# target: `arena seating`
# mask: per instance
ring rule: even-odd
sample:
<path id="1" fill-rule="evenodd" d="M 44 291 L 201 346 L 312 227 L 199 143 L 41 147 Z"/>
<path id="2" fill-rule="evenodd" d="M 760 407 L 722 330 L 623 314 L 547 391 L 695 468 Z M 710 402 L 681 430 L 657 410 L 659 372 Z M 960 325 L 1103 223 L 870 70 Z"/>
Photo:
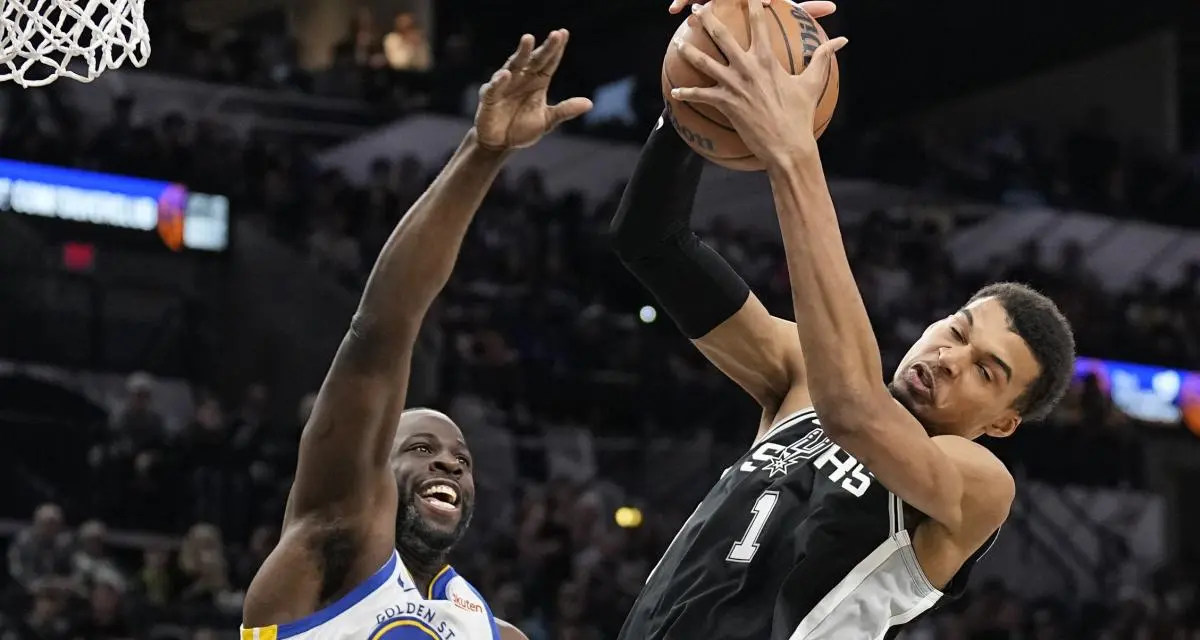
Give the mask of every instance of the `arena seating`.
<path id="1" fill-rule="evenodd" d="M 496 614 L 519 625 L 532 640 L 596 640 L 613 637 L 647 573 L 692 505 L 706 480 L 678 492 L 647 489 L 652 437 L 672 448 L 694 447 L 697 470 L 711 474 L 748 439 L 755 409 L 680 337 L 665 317 L 645 325 L 636 314 L 650 300 L 609 254 L 605 233 L 615 203 L 548 191 L 544 176 L 534 173 L 502 177 L 466 243 L 459 268 L 428 326 L 421 400 L 475 419 L 509 445 L 515 469 L 484 498 L 498 517 L 480 518 L 455 563 L 486 592 Z M 8 465 L 8 473 L 28 473 L 0 531 L 9 537 L 7 586 L 0 595 L 0 638 L 234 638 L 242 591 L 273 542 L 308 397 L 289 415 L 268 411 L 271 389 L 248 384 L 238 396 L 137 374 L 97 420 L 105 426 L 80 435 L 87 464 L 51 475 L 30 466 Z M 437 167 L 411 158 L 380 158 L 363 185 L 317 167 L 308 148 L 237 136 L 211 121 L 113 122 L 82 137 L 57 110 L 37 102 L 0 132 L 0 156 L 178 181 L 233 198 L 236 209 L 353 295 L 394 222 L 428 183 Z M 977 271 L 956 270 L 948 255 L 946 230 L 880 209 L 846 227 L 847 243 L 887 361 L 892 363 L 932 315 L 948 312 L 982 281 L 1005 278 L 1030 282 L 1053 296 L 1075 322 L 1081 354 L 1200 370 L 1200 266 L 1171 288 L 1148 283 L 1115 294 L 1080 264 L 1079 248 L 1069 244 L 1048 256 L 1032 243 Z M 896 130 L 849 140 L 830 152 L 830 166 L 840 174 L 1028 207 L 1074 208 L 1176 221 L 1200 202 L 1200 183 L 1181 158 L 1162 160 L 1124 154 L 1103 185 L 1092 171 L 1076 170 L 1082 133 L 1051 144 L 1015 128 L 952 146 Z M 1109 576 L 1083 592 L 1097 593 L 1091 602 L 1065 591 L 1034 600 L 994 579 L 907 634 L 907 638 L 1191 638 L 1200 633 L 1193 577 L 1164 567 L 1147 576 Z M 1041 491 L 1072 489 L 1133 494 L 1145 487 L 1143 428 L 1096 391 L 1095 380 L 1083 380 L 1049 421 L 997 446 L 1000 455 Z M 702 234 L 733 263 L 775 313 L 791 316 L 786 272 L 778 242 L 717 216 Z M 598 473 L 563 474 L 555 458 L 583 431 Z M 638 528 L 620 529 L 609 514 L 622 503 L 641 504 L 647 520 Z M 188 414 L 170 414 L 163 390 L 181 384 L 193 391 Z M 195 63 L 170 55 L 163 70 L 196 74 Z M 1077 452 L 1069 466 L 1046 454 L 1064 447 Z M 210 66 L 209 80 L 234 80 Z"/>

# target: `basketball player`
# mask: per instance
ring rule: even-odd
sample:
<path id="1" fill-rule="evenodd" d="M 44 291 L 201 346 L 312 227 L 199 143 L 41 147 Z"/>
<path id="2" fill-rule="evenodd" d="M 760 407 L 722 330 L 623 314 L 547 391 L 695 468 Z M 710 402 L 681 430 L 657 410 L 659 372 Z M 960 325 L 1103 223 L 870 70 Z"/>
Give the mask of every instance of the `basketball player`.
<path id="1" fill-rule="evenodd" d="M 496 620 L 478 592 L 445 563 L 446 555 L 468 526 L 474 497 L 471 456 L 458 428 L 445 415 L 429 410 L 403 411 L 414 341 L 429 306 L 448 280 L 468 225 L 510 151 L 531 145 L 558 124 L 587 112 L 591 102 L 578 97 L 552 106 L 546 103 L 546 88 L 563 55 L 569 33 L 555 30 L 536 50 L 532 35 L 523 35 L 517 50 L 482 88 L 474 125 L 437 179 L 398 224 L 376 262 L 355 315 L 335 357 L 301 437 L 297 471 L 286 508 L 280 542 L 262 565 L 245 595 L 242 640 L 430 640 L 474 640 L 525 637 L 513 627 Z"/>
<path id="2" fill-rule="evenodd" d="M 767 43 L 765 11 L 758 0 L 749 1 L 752 47 L 744 52 L 704 7 L 699 18 L 729 61 L 727 65 L 677 43 L 689 63 L 717 81 L 715 87 L 679 89 L 675 97 L 719 107 L 767 168 L 782 226 L 797 323 L 772 317 L 737 274 L 687 227 L 702 164 L 668 124 L 659 123 L 646 145 L 612 225 L 619 257 L 705 355 L 763 406 L 762 419 L 750 450 L 726 470 L 683 527 L 649 577 L 620 634 L 622 640 L 692 639 L 854 640 L 887 638 L 945 597 L 960 594 L 971 569 L 1009 514 L 1015 482 L 1004 466 L 974 439 L 1009 436 L 1023 422 L 1044 417 L 1065 392 L 1073 372 L 1074 340 L 1068 323 L 1049 299 L 1022 285 L 1006 283 L 984 287 L 956 312 L 929 325 L 885 386 L 877 344 L 849 266 L 812 134 L 814 111 L 840 38 L 819 47 L 804 74 L 793 78 L 780 66 Z M 814 15 L 827 14 L 833 7 L 806 3 Z"/>

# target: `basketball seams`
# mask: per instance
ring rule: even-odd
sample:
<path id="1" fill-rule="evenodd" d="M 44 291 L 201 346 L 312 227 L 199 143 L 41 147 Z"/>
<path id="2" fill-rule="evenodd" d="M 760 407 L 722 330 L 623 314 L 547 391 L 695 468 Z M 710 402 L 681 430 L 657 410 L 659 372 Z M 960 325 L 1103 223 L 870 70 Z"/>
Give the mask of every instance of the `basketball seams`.
<path id="1" fill-rule="evenodd" d="M 722 129 L 733 133 L 737 133 L 733 127 L 716 120 L 700 110 L 694 105 L 689 102 L 680 100 L 676 100 L 675 102 L 682 105 L 706 121 Z M 663 77 L 669 86 L 673 89 L 678 87 L 671 79 L 669 74 L 664 64 L 663 73 Z"/>
<path id="2" fill-rule="evenodd" d="M 776 5 L 774 2 L 770 7 L 770 13 L 776 22 L 780 32 L 787 55 L 789 68 L 791 75 L 796 75 L 796 71 L 792 49 L 790 45 L 790 40 L 785 26 L 775 9 Z M 749 19 L 747 23 L 749 26 Z"/>
<path id="3" fill-rule="evenodd" d="M 723 51 L 709 32 L 705 29 L 701 29 L 701 30 L 712 44 L 715 51 L 720 55 L 722 60 L 727 67 L 730 63 L 727 55 Z"/>
<path id="4" fill-rule="evenodd" d="M 831 84 L 840 89 L 840 74 L 835 75 L 832 72 L 822 92 L 818 105 L 822 104 Z M 829 114 L 821 124 L 814 130 L 814 135 L 819 138 L 825 131 L 833 119 L 836 110 L 831 110 Z M 836 58 L 833 58 L 831 64 L 837 66 Z"/>
<path id="5" fill-rule="evenodd" d="M 836 54 L 830 58 L 830 64 L 829 75 L 818 102 L 818 107 L 823 104 L 828 93 L 831 85 L 840 92 L 840 74 Z M 825 131 L 833 119 L 836 109 L 831 109 L 828 115 L 825 119 L 815 130 L 814 135 L 820 137 Z M 820 33 L 824 40 L 828 41 L 828 35 L 821 26 L 817 24 Z"/>
<path id="6" fill-rule="evenodd" d="M 678 57 L 673 48 L 669 48 L 662 69 L 662 81 L 664 96 L 669 106 L 687 105 L 676 109 L 672 119 L 677 129 L 696 153 L 708 160 L 737 171 L 763 170 L 762 163 L 745 147 L 736 130 L 720 110 L 705 104 L 694 104 L 670 98 L 670 90 L 678 87 L 674 79 L 679 78 L 683 85 L 712 86 L 713 80 Z M 804 71 L 805 61 L 795 59 L 802 53 L 792 46 L 791 36 L 795 35 L 807 51 L 807 22 L 802 16 L 781 16 L 778 1 L 768 6 L 782 40 L 782 47 L 772 39 L 773 53 L 781 66 L 794 76 Z M 819 137 L 824 133 L 833 119 L 840 86 L 840 78 L 836 77 L 838 61 L 834 59 L 830 77 L 822 88 L 816 109 L 814 134 Z M 694 21 L 690 19 L 681 24 L 676 36 L 692 43 L 714 59 L 729 65 L 731 52 L 726 54 L 708 31 L 701 28 L 703 37 L 691 26 Z M 725 7 L 716 14 L 727 27 L 737 26 L 730 21 L 740 19 L 743 23 L 745 42 L 749 43 L 753 31 L 746 6 L 735 0 L 715 0 L 714 5 Z M 816 24 L 821 43 L 830 39 L 821 26 Z M 733 151 L 729 156 L 713 155 L 711 151 Z M 790 7 L 799 6 L 789 2 Z"/>
<path id="7" fill-rule="evenodd" d="M 755 157 L 754 153 L 740 156 L 717 156 L 707 153 L 697 152 L 702 156 L 709 160 L 727 162 L 732 161 L 747 160 Z"/>

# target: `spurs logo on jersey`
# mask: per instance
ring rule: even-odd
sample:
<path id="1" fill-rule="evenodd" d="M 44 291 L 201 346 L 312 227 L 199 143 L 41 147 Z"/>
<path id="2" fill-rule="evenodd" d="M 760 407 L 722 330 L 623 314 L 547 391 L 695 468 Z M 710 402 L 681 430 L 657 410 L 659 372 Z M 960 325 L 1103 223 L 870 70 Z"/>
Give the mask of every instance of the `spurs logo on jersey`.
<path id="1" fill-rule="evenodd" d="M 824 435 L 823 429 L 818 426 L 807 433 L 803 437 L 789 445 L 785 446 L 767 441 L 759 444 L 752 454 L 750 460 L 745 461 L 739 469 L 743 472 L 754 472 L 761 468 L 769 473 L 769 478 L 785 475 L 793 465 L 812 458 L 832 445 L 832 441 Z M 813 423 L 819 425 L 819 421 L 814 420 Z"/>
<path id="2" fill-rule="evenodd" d="M 861 497 L 871 485 L 873 475 L 851 455 L 832 442 L 825 434 L 818 419 L 812 417 L 811 422 L 814 427 L 797 440 L 786 446 L 768 441 L 761 442 L 740 466 L 739 471 L 749 473 L 761 470 L 767 473 L 769 478 L 787 475 L 793 466 L 815 458 L 812 466 L 827 473 L 829 479 L 854 496 Z"/>

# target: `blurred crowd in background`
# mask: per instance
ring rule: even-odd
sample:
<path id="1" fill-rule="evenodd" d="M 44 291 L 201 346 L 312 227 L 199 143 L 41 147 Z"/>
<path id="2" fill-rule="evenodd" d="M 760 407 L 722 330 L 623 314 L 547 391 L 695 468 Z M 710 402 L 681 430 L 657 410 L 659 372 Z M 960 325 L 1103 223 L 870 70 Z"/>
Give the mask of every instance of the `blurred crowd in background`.
<path id="1" fill-rule="evenodd" d="M 154 53 L 147 68 L 154 71 L 216 83 L 231 84 L 321 96 L 371 101 L 375 106 L 397 112 L 434 106 L 450 109 L 461 108 L 463 91 L 484 67 L 471 59 L 470 38 L 459 33 L 444 43 L 435 74 L 426 73 L 434 69 L 433 44 L 412 12 L 400 12 L 388 19 L 378 16 L 367 6 L 359 6 L 344 35 L 330 53 L 330 65 L 314 72 L 301 67 L 297 44 L 283 16 L 274 13 L 211 33 L 199 33 L 187 27 L 182 3 L 163 3 L 146 9 L 148 23 L 154 35 Z"/>
<path id="2" fill-rule="evenodd" d="M 255 384 L 233 399 L 196 388 L 195 415 L 164 415 L 155 399 L 155 378 L 136 373 L 107 423 L 91 434 L 87 488 L 41 506 L 9 542 L 6 570 L 10 579 L 0 594 L 0 640 L 98 640 L 155 637 L 200 640 L 234 637 L 244 589 L 276 539 L 301 427 L 313 400 L 307 397 L 292 417 L 267 415 L 269 388 Z M 744 447 L 757 420 L 753 406 L 679 335 L 667 318 L 638 315 L 651 301 L 608 251 L 606 231 L 621 190 L 594 206 L 577 194 L 549 194 L 539 174 L 501 175 L 469 235 L 453 278 L 427 323 L 433 375 L 426 383 L 429 403 L 441 407 L 473 405 L 495 425 L 534 439 L 560 426 L 582 426 L 600 435 L 687 437 L 705 431 Z M 49 105 L 9 91 L 11 115 L 0 134 L 0 157 L 184 182 L 196 190 L 229 195 L 239 216 L 252 217 L 343 285 L 356 291 L 397 220 L 439 170 L 410 158 L 379 158 L 363 186 L 318 167 L 305 144 L 238 136 L 220 123 L 170 115 L 157 122 L 140 121 L 136 101 L 120 99 L 111 121 L 90 127 L 71 118 L 71 105 Z M 648 504 L 642 526 L 622 529 L 612 518 L 614 483 L 625 503 L 641 502 L 637 478 L 572 479 L 554 476 L 538 451 L 520 457 L 521 488 L 499 508 L 509 516 L 477 522 L 454 562 L 485 594 L 497 616 L 517 624 L 533 640 L 599 640 L 613 637 L 652 566 L 693 504 Z M 1089 273 L 1078 245 L 1048 256 L 1034 243 L 975 274 L 956 271 L 944 247 L 953 223 L 882 210 L 845 229 L 847 247 L 889 367 L 932 320 L 955 310 L 978 285 L 1001 278 L 1028 282 L 1052 296 L 1074 322 L 1081 354 L 1200 370 L 1200 264 L 1168 290 L 1147 282 L 1114 297 Z M 837 176 L 866 177 L 937 193 L 1022 205 L 1046 205 L 1179 223 L 1200 205 L 1200 155 L 1163 157 L 1118 143 L 1097 111 L 1080 115 L 1079 129 L 1054 135 L 1016 126 L 950 142 L 933 132 L 891 128 L 830 133 L 825 164 Z M 395 106 L 460 110 L 455 98 L 480 78 L 465 38 L 452 39 L 440 57 L 405 13 L 390 28 L 361 13 L 325 73 L 302 72 L 286 30 L 259 26 L 252 37 L 198 35 L 185 29 L 174 2 L 152 2 L 156 70 L 206 80 L 388 101 Z M 1164 570 L 1151 582 L 1102 602 L 1027 601 L 998 584 L 982 584 L 905 635 L 915 640 L 1200 639 L 1200 602 L 1189 577 Z M 1112 406 L 1093 379 L 1084 379 L 1048 421 L 994 446 L 1019 475 L 1057 484 L 1133 488 L 1144 486 L 1139 426 Z M 700 233 L 745 276 L 772 313 L 793 315 L 781 245 L 718 220 Z M 1069 446 L 1077 464 L 1063 466 L 1054 459 Z M 448 90 L 419 79 L 430 67 Z"/>
<path id="3" fill-rule="evenodd" d="M 265 414 L 269 390 L 257 384 L 239 398 L 216 398 L 200 388 L 194 416 L 166 416 L 156 409 L 153 378 L 135 374 L 109 425 L 95 432 L 86 495 L 71 496 L 69 512 L 47 505 L 10 546 L 8 570 L 21 590 L 7 592 L 2 638 L 135 638 L 150 633 L 199 638 L 236 628 L 240 594 L 274 541 L 295 459 L 295 446 L 311 397 L 283 421 Z M 428 324 L 437 379 L 426 382 L 435 407 L 481 406 L 488 420 L 525 436 L 539 436 L 557 427 L 579 425 L 601 435 L 688 435 L 708 431 L 743 447 L 756 418 L 752 404 L 700 357 L 664 317 L 645 325 L 636 313 L 649 300 L 606 249 L 605 231 L 617 197 L 593 209 L 577 198 L 545 195 L 537 175 L 504 177 L 493 191 L 469 236 L 454 277 Z M 512 498 L 512 517 L 478 522 L 455 564 L 484 590 L 497 614 L 520 624 L 532 640 L 612 638 L 649 570 L 692 505 L 652 505 L 641 528 L 621 529 L 593 484 L 550 476 L 545 459 L 536 452 L 519 459 L 524 488 Z M 943 250 L 944 228 L 878 212 L 847 232 L 847 242 L 887 360 L 894 363 L 929 320 L 953 311 L 977 285 L 997 275 L 1032 282 L 1055 297 L 1069 316 L 1089 318 L 1076 324 L 1082 353 L 1102 357 L 1137 358 L 1200 369 L 1192 335 L 1200 305 L 1195 275 L 1171 291 L 1138 290 L 1121 299 L 1106 296 L 1069 246 L 1060 256 L 1041 256 L 1029 246 L 996 272 L 955 274 Z M 329 208 L 312 207 L 313 227 L 298 218 L 301 199 L 288 206 L 261 193 L 247 195 L 261 216 L 346 286 L 357 287 L 390 226 L 427 184 L 435 167 L 379 162 L 373 184 L 353 189 L 333 174 L 321 177 L 319 189 Z M 1028 477 L 1058 483 L 1137 488 L 1142 485 L 1139 427 L 1117 410 L 1091 379 L 1076 387 L 1051 420 L 996 445 L 998 453 Z M 1068 603 L 1024 603 L 991 587 L 937 617 L 938 638 L 1169 637 L 1118 635 L 1061 635 L 1073 625 L 1175 624 L 1179 595 L 1172 591 L 1127 598 L 1112 612 L 1077 611 Z M 703 235 L 736 266 L 775 313 L 792 315 L 780 245 L 716 224 Z M 152 541 L 110 549 L 104 543 L 106 527 L 183 536 L 181 545 Z M 638 478 L 604 478 L 622 484 L 628 501 L 639 502 Z M 133 168 L 116 155 L 96 155 L 101 167 L 128 172 Z M 174 157 L 203 160 L 204 151 L 191 145 Z M 1060 448 L 1070 446 L 1078 464 L 1058 464 Z M 1032 623 L 1038 635 L 1014 635 Z M 240 157 L 251 163 L 255 151 L 242 148 Z"/>

